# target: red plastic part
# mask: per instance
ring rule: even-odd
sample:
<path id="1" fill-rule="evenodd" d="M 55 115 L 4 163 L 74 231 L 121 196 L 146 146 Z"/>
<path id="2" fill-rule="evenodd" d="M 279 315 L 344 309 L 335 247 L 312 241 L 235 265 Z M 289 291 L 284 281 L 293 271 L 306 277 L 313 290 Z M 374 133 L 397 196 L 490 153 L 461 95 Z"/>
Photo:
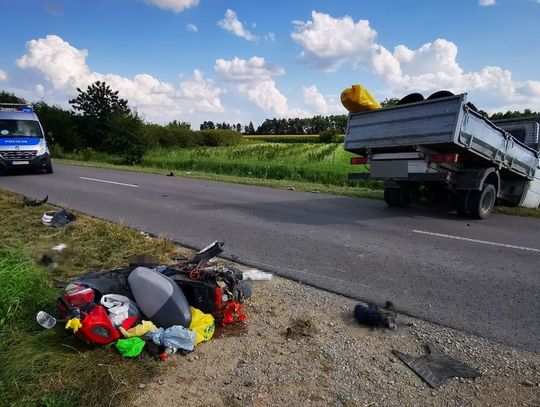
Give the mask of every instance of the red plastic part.
<path id="1" fill-rule="evenodd" d="M 73 288 L 65 291 L 63 296 L 66 301 L 71 307 L 76 308 L 87 305 L 91 304 L 94 300 L 95 295 L 94 290 L 90 288 L 80 284 L 73 284 Z"/>
<path id="2" fill-rule="evenodd" d="M 120 332 L 115 328 L 110 320 L 104 307 L 100 305 L 96 305 L 86 314 L 82 320 L 82 326 L 75 335 L 88 342 L 104 345 L 114 342 L 120 338 Z"/>

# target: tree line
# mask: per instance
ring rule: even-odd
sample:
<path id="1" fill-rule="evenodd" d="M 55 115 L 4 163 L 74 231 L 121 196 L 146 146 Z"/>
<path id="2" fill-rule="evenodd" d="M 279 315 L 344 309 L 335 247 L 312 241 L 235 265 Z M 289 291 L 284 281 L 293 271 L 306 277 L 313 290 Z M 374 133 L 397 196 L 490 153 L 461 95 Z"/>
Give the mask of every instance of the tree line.
<path id="1" fill-rule="evenodd" d="M 140 162 L 146 150 L 153 147 L 181 147 L 230 145 L 242 142 L 241 134 L 248 135 L 316 135 L 329 131 L 332 135 L 345 133 L 347 120 L 347 115 L 319 115 L 309 118 L 278 118 L 266 119 L 256 128 L 250 120 L 249 124 L 204 121 L 200 126 L 200 131 L 194 131 L 188 122 L 174 120 L 166 125 L 145 122 L 139 114 L 129 108 L 128 101 L 119 97 L 118 92 L 112 89 L 105 82 L 97 81 L 84 90 L 77 88 L 77 96 L 69 101 L 72 110 L 67 110 L 55 105 L 50 105 L 43 101 L 32 103 L 33 108 L 47 133 L 52 133 L 52 144 L 68 152 L 90 149 L 120 156 L 127 165 Z M 484 112 L 480 112 L 492 120 L 534 116 L 540 116 L 540 112 L 525 109 L 524 111 L 511 111 L 495 113 L 490 116 Z M 9 92 L 0 91 L 0 102 L 27 104 L 25 100 Z M 396 105 L 399 99 L 389 98 L 380 103 L 383 107 Z"/>

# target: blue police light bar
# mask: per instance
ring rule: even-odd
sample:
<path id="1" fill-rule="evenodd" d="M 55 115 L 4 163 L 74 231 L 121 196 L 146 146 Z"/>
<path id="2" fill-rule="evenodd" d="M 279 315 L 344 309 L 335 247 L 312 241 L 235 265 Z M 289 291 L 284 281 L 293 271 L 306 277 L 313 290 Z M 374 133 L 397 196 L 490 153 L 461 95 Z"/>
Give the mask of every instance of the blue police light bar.
<path id="1" fill-rule="evenodd" d="M 5 103 L 0 103 L 0 111 L 20 112 L 25 113 L 32 113 L 33 111 L 32 107 L 26 104 Z"/>

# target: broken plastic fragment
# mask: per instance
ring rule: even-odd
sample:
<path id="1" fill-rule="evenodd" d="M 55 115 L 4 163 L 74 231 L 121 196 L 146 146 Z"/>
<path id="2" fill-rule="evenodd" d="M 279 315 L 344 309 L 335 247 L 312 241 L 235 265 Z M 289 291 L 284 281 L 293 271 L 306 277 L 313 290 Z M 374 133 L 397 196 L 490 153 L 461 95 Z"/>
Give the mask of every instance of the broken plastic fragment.
<path id="1" fill-rule="evenodd" d="M 429 354 L 419 357 L 410 356 L 395 350 L 391 351 L 433 388 L 440 386 L 447 378 L 454 377 L 472 378 L 480 376 L 480 373 L 457 360 L 443 353 L 428 342 L 427 347 Z"/>

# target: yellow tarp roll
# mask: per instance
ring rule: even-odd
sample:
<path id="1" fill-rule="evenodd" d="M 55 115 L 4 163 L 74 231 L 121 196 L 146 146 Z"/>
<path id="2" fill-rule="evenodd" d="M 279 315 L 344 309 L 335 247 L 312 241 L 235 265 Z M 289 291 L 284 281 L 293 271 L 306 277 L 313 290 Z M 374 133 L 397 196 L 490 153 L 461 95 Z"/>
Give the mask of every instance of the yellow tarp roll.
<path id="1" fill-rule="evenodd" d="M 359 84 L 355 84 L 350 87 L 345 89 L 341 94 L 341 101 L 343 105 L 349 112 L 354 113 L 367 111 L 372 110 L 381 109 L 382 107 L 374 97 L 370 93 L 366 88 Z"/>

